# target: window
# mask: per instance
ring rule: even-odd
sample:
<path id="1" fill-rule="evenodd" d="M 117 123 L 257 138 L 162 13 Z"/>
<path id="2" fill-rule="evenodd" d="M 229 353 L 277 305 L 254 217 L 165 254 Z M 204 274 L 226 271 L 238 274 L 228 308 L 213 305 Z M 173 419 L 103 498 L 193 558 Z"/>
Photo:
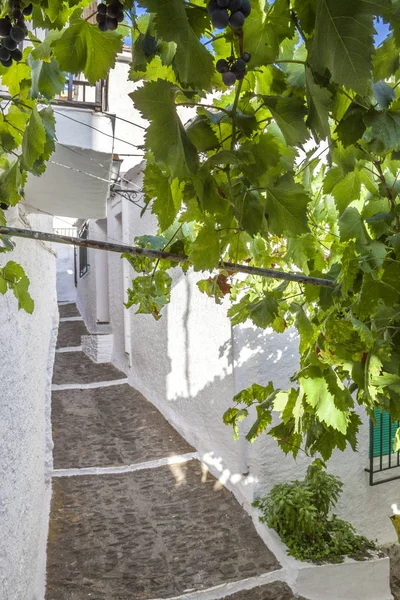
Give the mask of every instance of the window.
<path id="1" fill-rule="evenodd" d="M 370 485 L 374 485 L 395 479 L 400 479 L 400 452 L 395 453 L 393 450 L 393 444 L 397 429 L 400 425 L 400 421 L 393 421 L 388 412 L 375 409 L 374 413 L 376 421 L 376 424 L 371 418 L 370 425 L 370 444 L 369 457 L 370 465 L 368 470 L 370 477 Z M 388 470 L 399 468 L 398 472 L 394 472 L 387 473 Z"/>
<path id="2" fill-rule="evenodd" d="M 88 263 L 88 248 L 84 247 L 79 247 L 79 271 L 81 279 L 88 271 L 90 266 Z M 89 225 L 87 221 L 83 226 L 79 232 L 79 238 L 84 239 L 88 239 Z"/>

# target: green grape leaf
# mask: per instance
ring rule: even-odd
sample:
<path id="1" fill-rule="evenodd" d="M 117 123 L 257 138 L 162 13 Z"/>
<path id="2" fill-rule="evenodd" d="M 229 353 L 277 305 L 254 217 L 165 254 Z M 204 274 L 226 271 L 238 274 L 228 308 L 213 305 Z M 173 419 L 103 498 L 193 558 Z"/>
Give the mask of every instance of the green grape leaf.
<path id="1" fill-rule="evenodd" d="M 341 142 L 345 148 L 357 142 L 363 135 L 366 129 L 366 125 L 363 118 L 367 110 L 357 105 L 350 105 L 350 106 L 339 123 L 336 129 L 336 132 Z"/>
<path id="2" fill-rule="evenodd" d="M 388 79 L 397 72 L 400 67 L 400 57 L 398 47 L 396 43 L 395 37 L 392 35 L 386 39 L 377 49 L 373 58 L 374 78 L 376 81 Z"/>
<path id="3" fill-rule="evenodd" d="M 276 0 L 271 7 L 265 8 L 265 2 L 259 0 L 255 0 L 252 4 L 252 11 L 246 20 L 243 28 L 244 32 L 245 48 L 252 56 L 249 66 L 252 69 L 269 63 L 273 63 L 278 56 L 279 52 L 279 45 L 285 38 L 293 36 L 294 31 L 292 22 L 290 18 L 289 5 L 283 0 Z"/>
<path id="4" fill-rule="evenodd" d="M 328 426 L 332 427 L 345 435 L 347 428 L 347 413 L 336 406 L 335 401 L 335 395 L 331 392 L 332 387 L 328 383 L 324 375 L 318 367 L 309 367 L 304 376 L 299 377 L 299 382 L 302 389 L 306 395 L 306 401 L 315 409 L 317 417 Z"/>
<path id="5" fill-rule="evenodd" d="M 255 403 L 262 403 L 266 401 L 271 395 L 274 391 L 274 387 L 272 382 L 268 382 L 267 386 L 262 386 L 256 383 L 249 387 L 243 390 L 234 396 L 233 400 L 237 403 L 243 403 L 247 405 L 247 406 L 251 406 Z"/>
<path id="6" fill-rule="evenodd" d="M 348 207 L 343 212 L 339 220 L 340 237 L 342 241 L 348 241 L 354 239 L 361 243 L 366 243 L 368 239 L 368 235 L 362 218 L 358 210 L 353 207 Z"/>
<path id="7" fill-rule="evenodd" d="M 31 54 L 26 61 L 31 66 L 32 84 L 30 97 L 36 99 L 41 95 L 50 100 L 60 93 L 63 90 L 66 78 L 66 74 L 60 71 L 59 65 L 53 57 L 49 63 L 41 60 L 34 60 Z"/>
<path id="8" fill-rule="evenodd" d="M 176 178 L 171 182 L 169 177 L 155 164 L 149 164 L 145 172 L 144 181 L 144 188 L 146 195 L 146 204 L 153 199 L 152 210 L 153 214 L 157 215 L 158 220 L 161 231 L 164 231 L 173 224 L 181 205 L 182 198 L 182 194 L 180 189 L 178 180 Z"/>
<path id="9" fill-rule="evenodd" d="M 131 288 L 128 289 L 128 300 L 125 305 L 127 309 L 135 305 L 139 305 L 135 314 L 150 314 L 158 321 L 161 317 L 161 311 L 164 306 L 169 303 L 170 297 L 172 280 L 169 274 L 162 270 L 158 270 L 153 274 L 136 277 L 132 282 Z"/>
<path id="10" fill-rule="evenodd" d="M 97 25 L 91 24 L 84 20 L 80 20 L 72 24 L 63 32 L 62 36 L 52 42 L 53 52 L 61 70 L 75 74 L 84 73 L 89 83 L 93 85 L 97 81 L 106 78 L 109 71 L 115 64 L 116 56 L 122 49 L 122 38 L 114 31 L 101 32 Z"/>
<path id="11" fill-rule="evenodd" d="M 12 97 L 20 96 L 21 98 L 25 98 L 28 94 L 31 84 L 31 70 L 25 59 L 19 62 L 15 62 L 9 67 L 0 66 L 0 73 L 2 84 L 8 88 L 9 92 Z M 26 48 L 23 53 L 23 57 L 26 59 L 32 48 Z"/>
<path id="12" fill-rule="evenodd" d="M 35 162 L 31 171 L 35 175 L 40 176 L 46 169 L 47 165 L 45 161 L 47 161 L 55 150 L 56 131 L 55 133 L 56 123 L 54 113 L 52 107 L 47 107 L 39 112 L 45 131 L 45 142 L 42 155 Z"/>
<path id="13" fill-rule="evenodd" d="M 268 426 L 272 423 L 272 414 L 270 410 L 266 409 L 261 406 L 256 406 L 257 416 L 256 420 L 246 435 L 246 439 L 250 442 L 254 442 L 261 433 L 266 430 Z"/>
<path id="14" fill-rule="evenodd" d="M 249 313 L 249 317 L 256 326 L 264 328 L 273 325 L 274 322 L 279 313 L 278 301 L 273 293 L 264 293 L 263 297 L 260 300 L 249 303 L 247 308 Z"/>
<path id="15" fill-rule="evenodd" d="M 317 8 L 318 0 L 307 0 L 305 3 L 304 0 L 294 0 L 294 7 L 295 11 L 298 16 L 302 30 L 309 34 L 313 33 L 315 25 L 316 14 Z"/>
<path id="16" fill-rule="evenodd" d="M 239 437 L 239 423 L 245 419 L 248 415 L 248 411 L 246 409 L 230 408 L 223 414 L 223 420 L 224 424 L 232 426 L 234 438 L 236 441 Z"/>
<path id="17" fill-rule="evenodd" d="M 358 199 L 360 195 L 361 187 L 361 178 L 360 173 L 357 169 L 348 173 L 337 183 L 332 187 L 331 193 L 334 197 L 336 206 L 340 214 L 343 213 L 350 203 Z"/>
<path id="18" fill-rule="evenodd" d="M 3 276 L 9 283 L 13 284 L 19 281 L 25 274 L 23 267 L 17 263 L 13 261 L 9 261 L 2 269 Z"/>
<path id="19" fill-rule="evenodd" d="M 9 261 L 0 271 L 0 293 L 4 294 L 9 289 L 11 289 L 18 301 L 18 309 L 24 309 L 27 313 L 32 314 L 34 309 L 34 302 L 28 290 L 30 282 L 21 265 L 13 261 Z"/>
<path id="20" fill-rule="evenodd" d="M 304 143 L 307 139 L 309 135 L 304 119 L 306 115 L 306 107 L 301 99 L 294 97 L 289 98 L 285 97 L 265 96 L 263 100 L 270 110 L 276 122 L 285 138 L 287 143 L 294 146 Z"/>
<path id="21" fill-rule="evenodd" d="M 371 110 L 364 118 L 365 123 L 370 127 L 371 127 L 372 135 L 376 143 L 377 149 L 379 151 L 400 150 L 400 112 L 392 110 L 375 111 Z"/>
<path id="22" fill-rule="evenodd" d="M 190 247 L 189 258 L 193 265 L 196 271 L 203 270 L 210 270 L 216 267 L 218 264 L 220 257 L 221 250 L 219 236 L 212 221 L 207 221 L 199 231 L 196 238 Z"/>
<path id="23" fill-rule="evenodd" d="M 300 305 L 296 309 L 296 326 L 298 331 L 300 335 L 300 343 L 299 347 L 302 354 L 304 352 L 309 348 L 312 343 L 315 343 L 316 333 L 309 319 L 304 310 Z"/>
<path id="24" fill-rule="evenodd" d="M 146 147 L 152 151 L 156 160 L 161 162 L 170 170 L 172 177 L 177 177 L 181 179 L 196 172 L 198 165 L 198 157 L 196 148 L 189 138 L 177 114 L 174 98 L 178 89 L 172 84 L 162 80 L 146 83 L 136 91 L 129 95 L 134 102 L 136 107 L 150 123 L 146 133 Z"/>
<path id="25" fill-rule="evenodd" d="M 390 85 L 383 81 L 379 81 L 371 85 L 375 96 L 381 108 L 384 109 L 388 108 L 389 106 L 396 98 L 395 90 Z"/>
<path id="26" fill-rule="evenodd" d="M 31 169 L 36 161 L 42 156 L 45 148 L 46 140 L 46 131 L 41 116 L 36 107 L 34 107 L 31 114 L 28 124 L 25 130 L 22 142 L 23 158 L 24 163 L 28 169 Z"/>
<path id="27" fill-rule="evenodd" d="M 12 206 L 16 205 L 19 201 L 21 197 L 21 193 L 20 189 L 24 180 L 19 161 L 16 160 L 3 171 L 0 176 L 0 201 Z"/>
<path id="28" fill-rule="evenodd" d="M 211 80 L 214 70 L 214 63 L 212 55 L 203 45 L 191 26 L 191 21 L 198 33 L 198 18 L 193 22 L 194 15 L 192 13 L 190 22 L 185 7 L 185 3 L 180 0 L 140 0 L 139 4 L 151 12 L 155 13 L 154 26 L 159 36 L 166 42 L 175 42 L 177 46 L 174 62 L 180 81 L 186 84 L 204 89 L 209 89 Z"/>
<path id="29" fill-rule="evenodd" d="M 29 314 L 32 314 L 34 310 L 34 301 L 31 296 L 28 290 L 30 283 L 28 278 L 25 274 L 13 287 L 13 292 L 18 301 L 18 307 L 20 311 L 22 309 Z"/>
<path id="30" fill-rule="evenodd" d="M 307 124 L 313 132 L 317 140 L 322 140 L 328 138 L 330 134 L 329 114 L 332 103 L 332 94 L 325 88 L 319 86 L 315 81 L 312 72 L 310 68 L 306 68 L 306 86 L 308 110 Z"/>
<path id="31" fill-rule="evenodd" d="M 276 185 L 266 188 L 266 202 L 265 206 L 266 216 L 271 231 L 277 235 L 282 235 L 284 232 L 295 236 L 308 231 L 307 216 L 307 206 L 310 200 L 308 196 L 300 185 L 294 182 L 290 176 L 285 176 L 278 180 Z"/>
<path id="32" fill-rule="evenodd" d="M 208 118 L 204 115 L 198 115 L 186 128 L 186 132 L 190 140 L 194 145 L 198 152 L 205 152 L 216 148 L 219 146 L 219 142 Z"/>
<path id="33" fill-rule="evenodd" d="M 374 16 L 369 0 L 318 0 L 315 35 L 312 44 L 309 59 L 311 67 L 323 75 L 328 68 L 334 82 L 365 96 L 369 92 L 372 67 L 372 55 L 374 48 L 373 38 L 374 32 L 373 20 Z"/>
<path id="34" fill-rule="evenodd" d="M 47 34 L 43 42 L 36 44 L 35 48 L 32 50 L 31 55 L 34 60 L 39 60 L 50 61 L 53 52 L 51 44 L 62 35 L 62 31 L 54 30 L 50 30 Z"/>

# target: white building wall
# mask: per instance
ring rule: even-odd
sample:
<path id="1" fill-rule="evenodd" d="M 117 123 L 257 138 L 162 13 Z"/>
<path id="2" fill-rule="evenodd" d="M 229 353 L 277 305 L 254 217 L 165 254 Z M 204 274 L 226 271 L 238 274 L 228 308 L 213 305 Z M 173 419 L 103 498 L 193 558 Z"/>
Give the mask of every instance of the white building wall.
<path id="1" fill-rule="evenodd" d="M 77 305 L 84 319 L 90 333 L 109 333 L 109 326 L 103 321 L 104 315 L 103 307 L 104 303 L 103 301 L 100 308 L 100 294 L 107 295 L 106 300 L 108 303 L 109 285 L 104 286 L 103 276 L 103 272 L 104 257 L 96 250 L 88 248 L 87 255 L 88 268 L 86 273 L 80 276 L 79 261 L 79 248 L 77 254 Z M 106 223 L 104 219 L 97 221 L 89 220 L 88 238 L 101 241 L 107 241 Z"/>
<path id="2" fill-rule="evenodd" d="M 131 58 L 131 53 L 124 53 L 118 57 L 115 68 L 109 73 L 109 82 L 108 101 L 110 114 L 116 115 L 115 126 L 114 153 L 118 155 L 123 161 L 123 171 L 126 172 L 140 162 L 143 157 L 143 152 L 140 148 L 144 141 L 144 128 L 147 123 L 142 117 L 139 111 L 134 108 L 133 102 L 129 96 L 140 84 L 129 81 L 128 77 L 129 73 Z"/>
<path id="3" fill-rule="evenodd" d="M 24 268 L 31 281 L 30 292 L 35 301 L 35 310 L 32 316 L 18 309 L 16 300 L 11 291 L 0 297 L 0 326 L 1 336 L 0 359 L 1 368 L 0 435 L 0 599 L 5 600 L 41 600 L 44 596 L 45 555 L 50 496 L 50 482 L 49 475 L 52 465 L 52 449 L 50 419 L 50 401 L 52 373 L 58 322 L 58 312 L 56 300 L 56 279 L 55 254 L 42 244 L 31 240 L 16 240 L 16 248 L 11 254 L 0 254 L 0 265 L 4 265 L 8 260 L 19 262 Z M 29 217 L 32 228 L 51 231 L 51 217 L 33 216 Z M 9 209 L 7 213 L 9 226 L 26 227 L 26 223 L 15 217 L 18 209 Z"/>

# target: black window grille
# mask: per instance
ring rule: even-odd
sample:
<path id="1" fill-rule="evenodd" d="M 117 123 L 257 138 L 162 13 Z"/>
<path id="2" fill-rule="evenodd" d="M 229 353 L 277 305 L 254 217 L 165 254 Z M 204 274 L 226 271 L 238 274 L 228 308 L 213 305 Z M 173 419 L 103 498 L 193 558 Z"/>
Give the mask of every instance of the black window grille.
<path id="1" fill-rule="evenodd" d="M 371 486 L 397 479 L 400 479 L 400 452 L 393 452 L 393 445 L 397 429 L 400 427 L 400 421 L 392 420 L 388 412 L 375 409 L 374 413 L 376 423 L 372 418 L 370 421 L 370 427 L 369 468 L 365 470 L 369 473 L 369 482 Z M 397 471 L 392 470 L 397 469 Z"/>
<path id="2" fill-rule="evenodd" d="M 84 247 L 79 247 L 79 272 L 81 278 L 87 273 L 90 267 L 88 260 L 88 248 Z M 88 239 L 89 225 L 87 221 L 83 226 L 79 232 L 79 238 L 84 239 Z"/>

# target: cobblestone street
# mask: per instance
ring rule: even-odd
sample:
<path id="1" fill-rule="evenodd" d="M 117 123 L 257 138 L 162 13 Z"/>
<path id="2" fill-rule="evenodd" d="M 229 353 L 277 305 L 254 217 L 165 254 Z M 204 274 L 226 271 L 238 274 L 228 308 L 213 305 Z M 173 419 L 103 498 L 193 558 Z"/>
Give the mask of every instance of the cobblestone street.
<path id="1" fill-rule="evenodd" d="M 175 431 L 154 406 L 125 382 L 125 375 L 109 364 L 94 364 L 80 349 L 80 336 L 88 333 L 74 305 L 60 305 L 60 314 L 62 319 L 54 372 L 52 410 L 54 457 L 53 489 L 48 547 L 47 578 L 47 600 L 150 600 L 162 598 L 195 598 L 197 592 L 226 584 L 239 584 L 232 593 L 230 587 L 222 597 L 220 589 L 213 597 L 234 600 L 288 600 L 296 598 L 287 585 L 279 580 L 280 565 L 256 532 L 250 518 L 233 496 L 207 470 L 198 459 L 194 449 Z M 270 574 L 271 583 L 259 585 Z"/>

